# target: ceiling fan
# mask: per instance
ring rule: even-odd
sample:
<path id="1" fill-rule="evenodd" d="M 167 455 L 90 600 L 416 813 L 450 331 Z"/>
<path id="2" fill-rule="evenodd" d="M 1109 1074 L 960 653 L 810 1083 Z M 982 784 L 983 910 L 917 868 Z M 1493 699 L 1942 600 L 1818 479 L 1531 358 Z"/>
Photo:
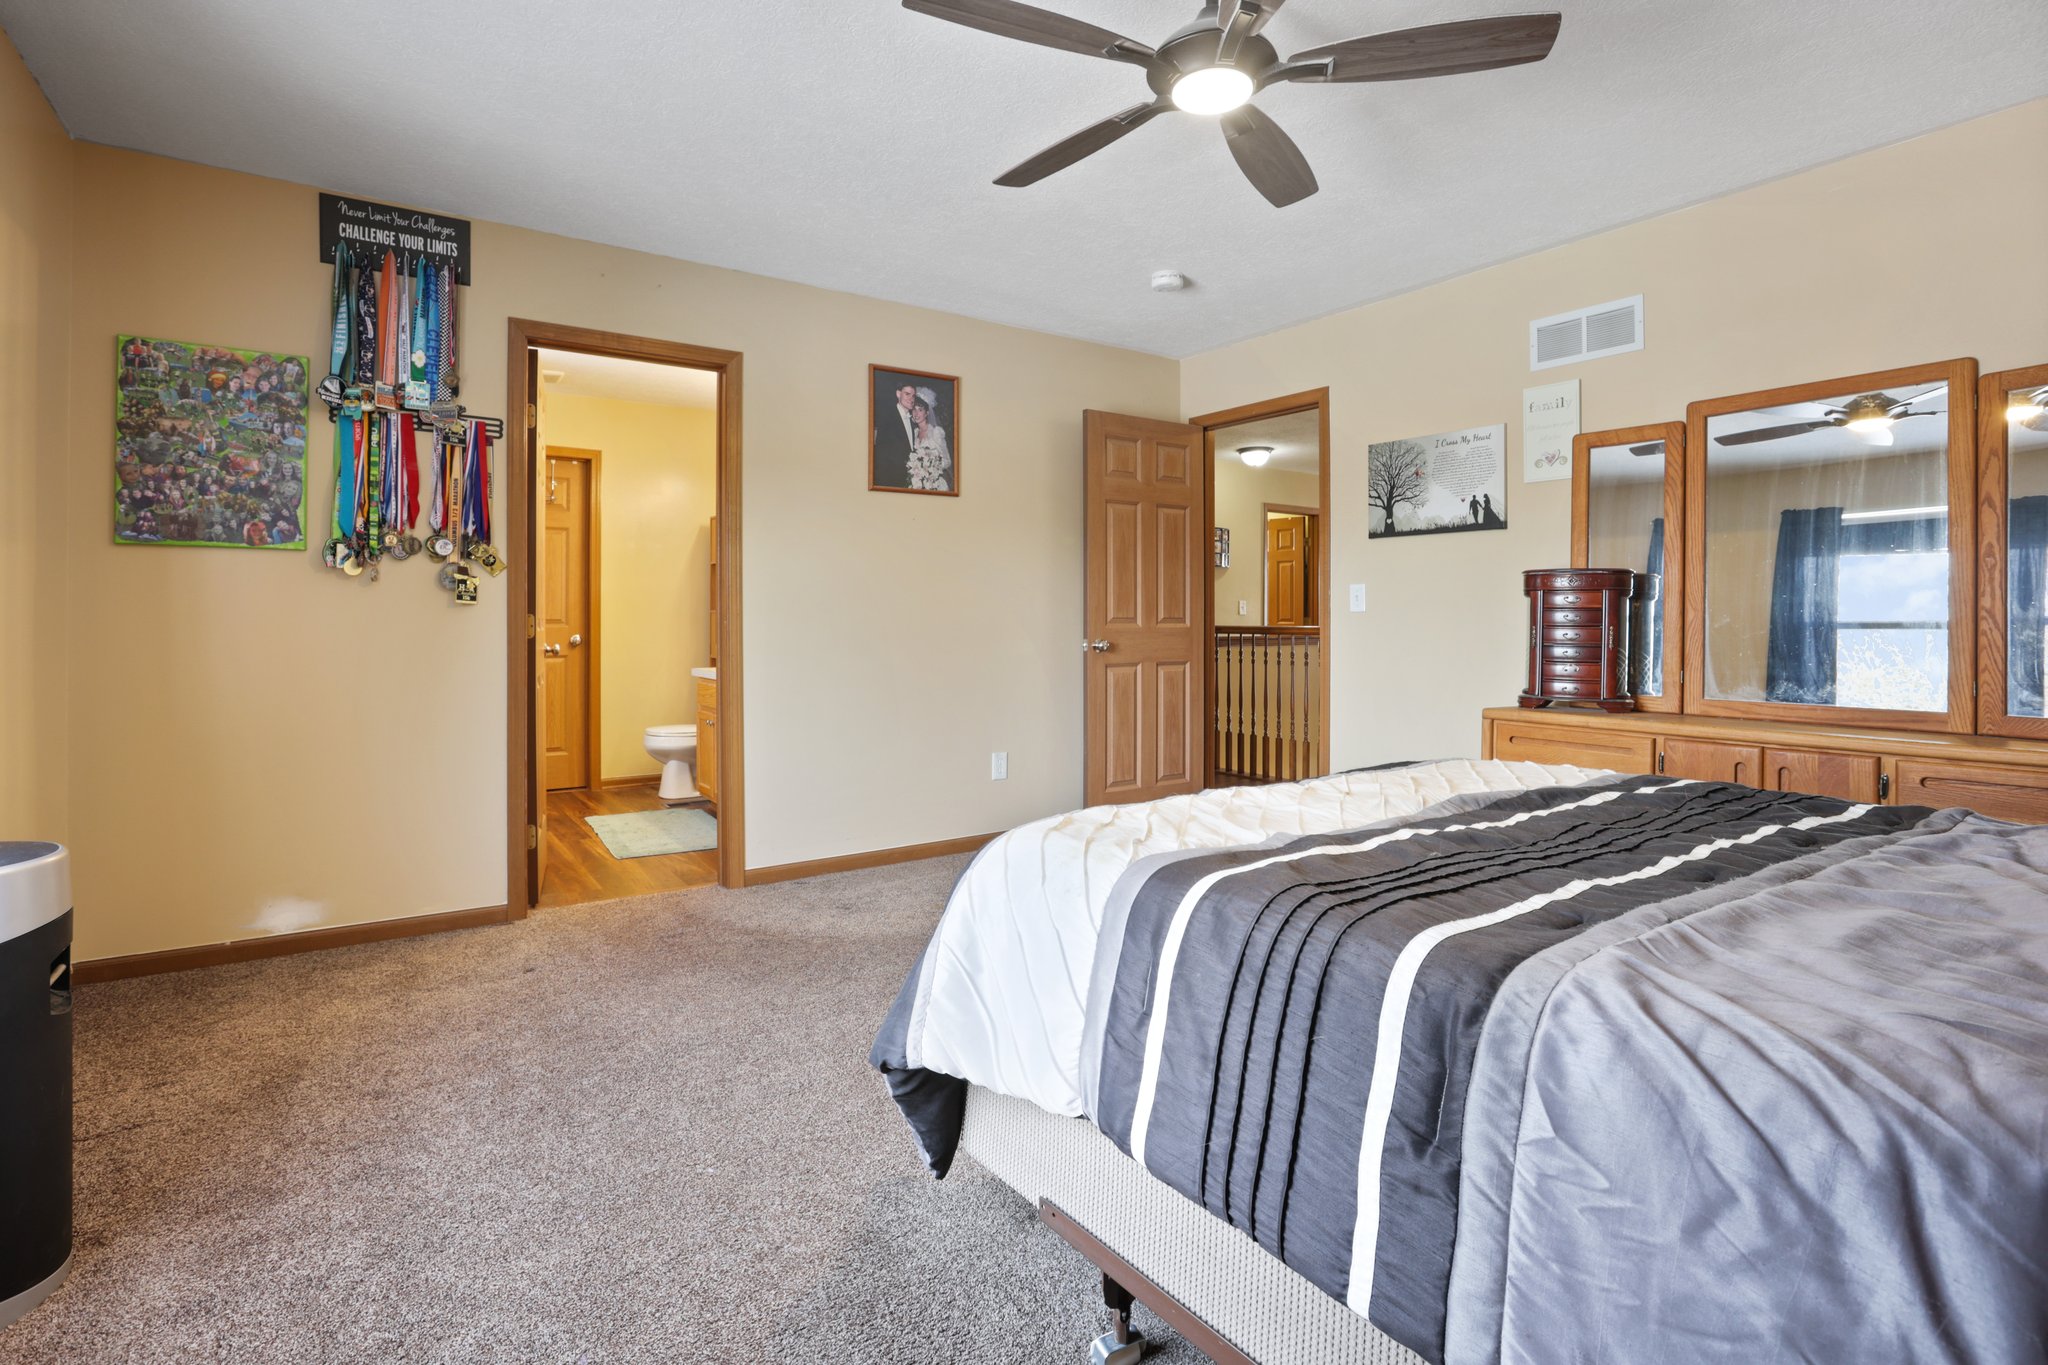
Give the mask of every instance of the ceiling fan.
<path id="1" fill-rule="evenodd" d="M 1716 436 L 1716 444 L 1743 445 L 1783 439 L 1830 427 L 1843 428 L 1873 444 L 1887 446 L 1893 443 L 1892 427 L 1897 421 L 1918 416 L 1943 415 L 1934 410 L 1912 410 L 1911 403 L 1941 390 L 1939 386 L 1906 399 L 1896 399 L 1885 393 L 1870 393 L 1855 397 L 1839 408 L 1823 408 L 1825 415 L 1818 419 Z"/>
<path id="2" fill-rule="evenodd" d="M 996 179 L 997 186 L 1028 186 L 1093 154 L 1157 117 L 1173 110 L 1219 116 L 1228 148 L 1248 180 L 1277 208 L 1313 195 L 1319 187 L 1303 154 L 1277 123 L 1248 101 L 1261 89 L 1279 82 L 1370 82 L 1459 74 L 1539 61 L 1550 53 L 1562 16 L 1545 13 L 1457 21 L 1367 36 L 1313 48 L 1283 59 L 1261 31 L 1286 0 L 1207 0 L 1198 16 L 1153 48 L 1093 25 L 1014 0 L 903 0 L 904 8 L 1001 36 L 1142 67 L 1154 98 L 1123 110 L 1039 152 Z"/>

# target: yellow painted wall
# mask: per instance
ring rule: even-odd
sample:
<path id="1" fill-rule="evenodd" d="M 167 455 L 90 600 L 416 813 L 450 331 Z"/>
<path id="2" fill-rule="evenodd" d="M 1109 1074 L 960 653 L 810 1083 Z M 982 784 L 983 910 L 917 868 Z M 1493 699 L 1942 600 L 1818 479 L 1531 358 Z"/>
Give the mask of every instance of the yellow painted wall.
<path id="1" fill-rule="evenodd" d="M 464 400 L 478 413 L 504 412 L 507 317 L 538 318 L 743 351 L 747 864 L 761 866 L 995 830 L 1079 803 L 1081 792 L 1081 411 L 1093 407 L 1172 417 L 1178 367 L 1163 359 L 480 221 L 474 224 L 475 286 L 462 292 Z M 425 561 L 387 566 L 379 583 L 342 579 L 305 555 L 111 545 L 108 507 L 114 334 L 126 330 L 324 357 L 329 270 L 318 261 L 314 188 L 77 143 L 76 273 L 68 524 L 73 588 L 70 752 L 81 959 L 504 902 L 505 652 L 502 580 L 485 582 L 481 608 L 455 607 Z M 943 500 L 866 490 L 866 367 L 871 361 L 963 375 L 968 396 L 967 495 Z M 331 456 L 315 423 L 313 517 L 329 514 Z M 988 753 L 1010 752 L 1009 780 L 990 783 Z"/>
<path id="2" fill-rule="evenodd" d="M 1230 569 L 1213 571 L 1215 623 L 1220 626 L 1255 626 L 1265 624 L 1263 572 L 1265 503 L 1276 503 L 1315 507 L 1321 498 L 1319 476 L 1267 467 L 1252 470 L 1237 460 L 1219 455 L 1215 462 L 1215 523 L 1231 529 L 1232 553 Z M 1248 614 L 1239 617 L 1236 606 L 1241 599 L 1248 604 Z"/>
<path id="3" fill-rule="evenodd" d="M 1524 386 L 1579 376 L 1587 431 L 1682 418 L 1690 400 L 1960 356 L 1977 356 L 1987 371 L 2048 361 L 2048 316 L 2037 296 L 2048 210 L 2048 177 L 2014 173 L 2048 148 L 2048 100 L 2043 100 L 1374 304 L 1193 357 L 1182 363 L 1182 411 L 1206 412 L 1326 385 L 1331 388 L 1334 567 L 1332 742 L 1335 767 L 1424 754 L 1476 754 L 1481 707 L 1509 702 L 1524 682 L 1526 611 L 1521 571 L 1569 562 L 1569 483 L 1522 484 L 1518 407 Z M 1509 424 L 1508 530 L 1390 541 L 1367 541 L 1366 445 L 1493 422 Z M 1527 368 L 1529 320 L 1638 293 L 1646 294 L 1646 350 L 1538 373 Z M 1347 583 L 1368 584 L 1368 611 L 1344 611 Z"/>
<path id="4" fill-rule="evenodd" d="M 709 664 L 709 524 L 716 511 L 716 440 L 715 411 L 558 392 L 550 393 L 546 441 L 552 446 L 599 450 L 601 474 L 597 508 L 600 520 L 600 617 L 594 642 L 600 662 L 601 777 L 606 780 L 660 772 L 641 741 L 650 725 L 695 723 L 695 689 L 689 670 Z"/>
<path id="5" fill-rule="evenodd" d="M 72 258 L 71 143 L 49 105 L 5 35 L 0 35 L 0 488 L 0 640 L 0 800 L 0 839 L 68 838 L 66 647 L 69 638 L 63 508 L 70 287 Z"/>

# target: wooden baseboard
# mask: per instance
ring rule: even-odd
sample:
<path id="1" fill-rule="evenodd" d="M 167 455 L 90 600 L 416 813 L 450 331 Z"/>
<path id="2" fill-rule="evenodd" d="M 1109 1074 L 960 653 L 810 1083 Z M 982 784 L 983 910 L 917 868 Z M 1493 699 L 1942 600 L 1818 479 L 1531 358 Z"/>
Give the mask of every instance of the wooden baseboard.
<path id="1" fill-rule="evenodd" d="M 87 984 L 418 936 L 510 922 L 507 907 L 503 905 L 322 928 L 220 943 L 83 961 L 73 966 L 74 981 Z"/>
<path id="2" fill-rule="evenodd" d="M 603 778 L 597 784 L 600 789 L 607 789 L 658 784 L 662 775 L 658 772 L 650 774 Z"/>
<path id="3" fill-rule="evenodd" d="M 746 869 L 743 883 L 748 886 L 781 882 L 832 873 L 857 870 L 976 851 L 996 837 L 995 832 L 926 843 L 791 863 Z"/>

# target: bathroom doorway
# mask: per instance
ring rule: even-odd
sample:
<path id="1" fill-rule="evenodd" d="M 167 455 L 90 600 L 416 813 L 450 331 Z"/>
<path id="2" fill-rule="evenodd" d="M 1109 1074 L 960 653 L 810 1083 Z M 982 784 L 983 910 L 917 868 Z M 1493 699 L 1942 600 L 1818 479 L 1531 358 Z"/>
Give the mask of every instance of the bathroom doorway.
<path id="1" fill-rule="evenodd" d="M 1328 390 L 1316 390 L 1191 419 L 1204 430 L 1216 544 L 1209 602 L 1211 661 L 1210 786 L 1264 784 L 1320 775 L 1328 770 L 1329 658 L 1326 633 L 1330 603 Z"/>
<path id="2" fill-rule="evenodd" d="M 506 500 L 513 562 L 509 616 L 509 887 L 512 912 L 739 881 L 743 864 L 743 789 L 739 763 L 737 556 L 739 359 L 736 353 L 515 319 L 511 322 Z"/>

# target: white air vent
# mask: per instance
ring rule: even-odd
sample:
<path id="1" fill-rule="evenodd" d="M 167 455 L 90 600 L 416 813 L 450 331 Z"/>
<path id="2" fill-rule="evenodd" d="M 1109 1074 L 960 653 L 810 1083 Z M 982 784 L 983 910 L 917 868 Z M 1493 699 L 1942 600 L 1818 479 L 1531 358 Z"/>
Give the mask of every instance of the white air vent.
<path id="1" fill-rule="evenodd" d="M 1538 320 L 1530 324 L 1530 366 L 1533 371 L 1644 348 L 1643 297 L 1639 295 Z"/>

